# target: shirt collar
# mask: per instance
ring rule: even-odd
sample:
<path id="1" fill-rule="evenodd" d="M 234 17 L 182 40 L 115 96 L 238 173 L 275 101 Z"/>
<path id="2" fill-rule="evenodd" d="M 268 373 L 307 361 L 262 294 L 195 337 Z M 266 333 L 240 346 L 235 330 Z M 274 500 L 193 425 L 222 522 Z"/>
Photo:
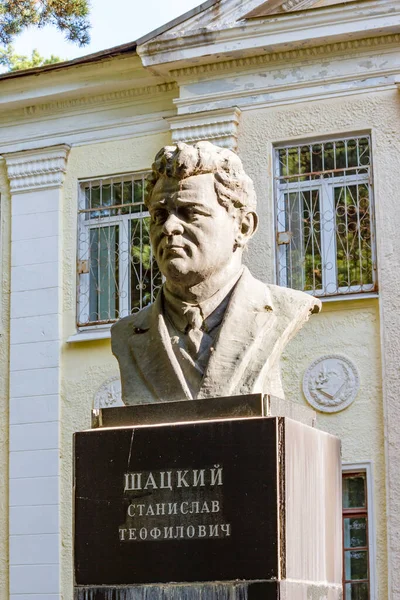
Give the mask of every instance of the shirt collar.
<path id="1" fill-rule="evenodd" d="M 194 306 L 200 309 L 204 321 L 220 306 L 223 301 L 233 289 L 243 272 L 243 268 L 228 281 L 229 282 L 209 298 L 199 303 L 192 303 L 184 302 L 169 291 L 164 284 L 163 288 L 164 306 L 167 313 L 173 323 L 179 330 L 184 332 L 187 328 L 188 322 L 184 312 L 185 307 L 190 306 Z"/>

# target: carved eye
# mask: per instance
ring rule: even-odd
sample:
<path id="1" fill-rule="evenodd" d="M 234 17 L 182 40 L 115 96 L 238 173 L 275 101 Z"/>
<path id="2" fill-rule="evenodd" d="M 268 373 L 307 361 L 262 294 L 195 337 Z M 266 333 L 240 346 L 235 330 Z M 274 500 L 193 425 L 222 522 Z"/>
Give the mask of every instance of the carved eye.
<path id="1" fill-rule="evenodd" d="M 167 211 L 166 211 L 162 209 L 157 209 L 151 213 L 151 220 L 153 224 L 155 224 L 159 225 L 164 224 L 167 219 L 168 215 Z"/>
<path id="2" fill-rule="evenodd" d="M 147 332 L 149 330 L 145 329 L 142 329 L 138 327 L 134 327 L 133 330 L 134 333 L 137 334 L 142 334 Z"/>
<path id="3" fill-rule="evenodd" d="M 196 219 L 202 213 L 194 207 L 188 206 L 190 207 L 183 207 L 179 209 L 178 214 L 179 218 L 180 218 L 186 221 L 192 221 Z"/>

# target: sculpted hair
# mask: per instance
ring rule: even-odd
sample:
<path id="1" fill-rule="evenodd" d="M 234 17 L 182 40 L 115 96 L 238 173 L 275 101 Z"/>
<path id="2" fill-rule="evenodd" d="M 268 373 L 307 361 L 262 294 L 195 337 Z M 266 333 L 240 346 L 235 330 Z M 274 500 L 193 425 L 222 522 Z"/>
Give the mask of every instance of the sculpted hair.
<path id="1" fill-rule="evenodd" d="M 152 170 L 147 179 L 147 183 L 145 203 L 148 204 L 157 181 L 162 177 L 169 177 L 181 180 L 194 175 L 212 173 L 214 177 L 216 194 L 219 202 L 229 212 L 238 210 L 245 212 L 256 211 L 256 196 L 252 180 L 245 173 L 240 158 L 230 150 L 216 146 L 208 141 L 202 141 L 191 146 L 179 141 L 177 145 L 163 147 L 158 153 L 152 166 Z"/>

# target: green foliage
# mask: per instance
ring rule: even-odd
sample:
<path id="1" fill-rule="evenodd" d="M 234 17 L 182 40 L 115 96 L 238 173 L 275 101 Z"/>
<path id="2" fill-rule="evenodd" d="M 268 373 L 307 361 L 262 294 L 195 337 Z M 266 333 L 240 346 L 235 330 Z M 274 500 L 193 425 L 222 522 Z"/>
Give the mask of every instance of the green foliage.
<path id="1" fill-rule="evenodd" d="M 7 71 L 14 71 L 38 67 L 59 62 L 63 60 L 55 55 L 53 55 L 47 58 L 42 57 L 39 53 L 37 49 L 33 49 L 31 56 L 20 55 L 16 54 L 11 43 L 4 49 L 0 49 L 0 66 L 6 67 Z"/>
<path id="2" fill-rule="evenodd" d="M 90 26 L 88 19 L 89 11 L 89 0 L 0 0 L 0 44 L 6 46 L 10 44 L 16 35 L 29 26 L 42 27 L 46 25 L 54 25 L 65 34 L 67 39 L 77 43 L 81 46 L 88 44 L 90 40 L 89 30 Z"/>

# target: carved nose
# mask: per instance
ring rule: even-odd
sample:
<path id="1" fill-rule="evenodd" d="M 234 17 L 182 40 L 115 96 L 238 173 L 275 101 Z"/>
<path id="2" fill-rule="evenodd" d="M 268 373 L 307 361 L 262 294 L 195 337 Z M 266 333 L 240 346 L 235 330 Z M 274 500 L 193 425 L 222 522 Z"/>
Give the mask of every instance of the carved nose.
<path id="1" fill-rule="evenodd" d="M 171 236 L 169 235 L 179 234 L 183 233 L 183 229 L 182 225 L 180 221 L 175 214 L 170 214 L 168 218 L 165 222 L 163 226 L 163 233 L 166 235 Z"/>

